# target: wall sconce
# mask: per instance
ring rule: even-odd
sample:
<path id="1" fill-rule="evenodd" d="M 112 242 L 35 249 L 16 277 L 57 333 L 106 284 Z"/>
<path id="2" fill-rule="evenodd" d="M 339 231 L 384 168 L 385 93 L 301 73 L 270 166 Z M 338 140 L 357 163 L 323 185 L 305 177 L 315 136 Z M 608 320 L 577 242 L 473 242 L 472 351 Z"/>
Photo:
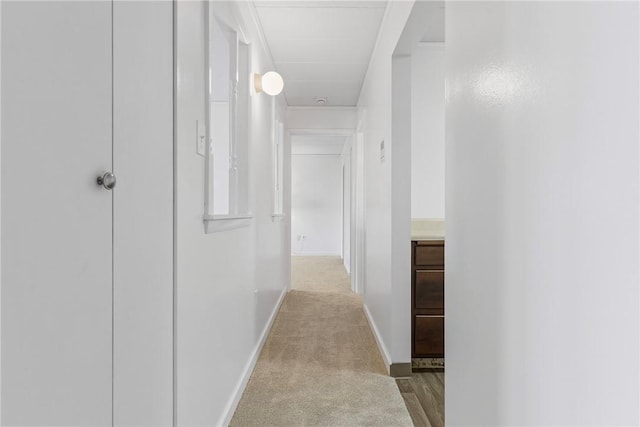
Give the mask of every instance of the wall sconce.
<path id="1" fill-rule="evenodd" d="M 284 82 L 282 77 L 276 71 L 270 71 L 262 75 L 258 74 L 254 74 L 254 86 L 256 93 L 264 92 L 265 93 L 272 96 L 276 96 L 282 92 L 284 86 Z"/>

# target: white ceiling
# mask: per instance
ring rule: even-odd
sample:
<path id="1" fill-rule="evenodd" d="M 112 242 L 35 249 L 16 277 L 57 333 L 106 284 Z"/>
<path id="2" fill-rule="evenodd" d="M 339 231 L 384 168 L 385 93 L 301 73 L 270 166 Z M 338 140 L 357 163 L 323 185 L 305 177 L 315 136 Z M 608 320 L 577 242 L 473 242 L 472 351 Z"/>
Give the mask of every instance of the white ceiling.
<path id="1" fill-rule="evenodd" d="M 316 106 L 315 97 L 327 98 L 327 106 L 355 106 L 376 40 L 387 1 L 310 1 L 306 0 L 288 1 L 264 1 L 254 0 L 256 11 L 277 71 L 282 75 L 285 81 L 284 94 L 289 106 Z"/>

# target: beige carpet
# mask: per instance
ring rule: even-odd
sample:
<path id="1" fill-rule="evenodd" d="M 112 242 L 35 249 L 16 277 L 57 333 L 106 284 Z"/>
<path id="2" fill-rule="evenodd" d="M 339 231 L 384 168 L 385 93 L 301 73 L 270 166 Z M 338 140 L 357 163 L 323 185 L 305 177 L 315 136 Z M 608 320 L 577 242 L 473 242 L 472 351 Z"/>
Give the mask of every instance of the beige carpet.
<path id="1" fill-rule="evenodd" d="M 307 257 L 297 256 L 292 258 L 292 290 L 319 292 L 328 292 L 332 293 L 353 295 L 351 291 L 349 277 L 343 265 L 342 259 L 338 257 Z"/>
<path id="2" fill-rule="evenodd" d="M 285 299 L 242 398 L 231 422 L 231 426 L 411 426 L 412 422 L 394 379 L 387 376 L 383 362 L 364 314 L 361 299 L 350 292 L 349 280 L 339 258 L 329 257 L 294 257 L 292 261 L 292 290 Z"/>

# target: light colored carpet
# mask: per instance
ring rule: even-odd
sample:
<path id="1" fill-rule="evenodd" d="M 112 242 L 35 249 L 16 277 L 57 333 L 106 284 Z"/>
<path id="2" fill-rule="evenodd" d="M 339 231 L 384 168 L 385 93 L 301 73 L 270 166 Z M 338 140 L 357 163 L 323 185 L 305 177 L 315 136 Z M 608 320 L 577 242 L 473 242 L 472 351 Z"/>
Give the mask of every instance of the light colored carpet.
<path id="1" fill-rule="evenodd" d="M 394 379 L 387 375 L 372 333 L 365 317 L 360 297 L 350 292 L 348 278 L 339 258 L 327 257 L 294 257 L 292 261 L 293 289 L 286 297 L 230 425 L 234 426 L 413 426 L 412 421 Z"/>
<path id="2" fill-rule="evenodd" d="M 322 256 L 324 257 L 314 256 L 310 257 L 296 256 L 292 258 L 292 290 L 319 292 L 324 292 L 353 295 L 351 291 L 349 277 L 343 265 L 343 260 L 339 257 Z"/>

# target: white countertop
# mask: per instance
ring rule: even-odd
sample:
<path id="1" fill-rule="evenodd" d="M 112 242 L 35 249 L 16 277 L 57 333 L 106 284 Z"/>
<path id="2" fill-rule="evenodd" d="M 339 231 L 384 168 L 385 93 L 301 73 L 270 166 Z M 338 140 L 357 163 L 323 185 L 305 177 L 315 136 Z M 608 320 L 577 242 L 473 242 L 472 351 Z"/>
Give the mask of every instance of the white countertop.
<path id="1" fill-rule="evenodd" d="M 411 240 L 445 240 L 445 223 L 444 219 L 418 219 L 416 218 L 411 220 Z"/>

